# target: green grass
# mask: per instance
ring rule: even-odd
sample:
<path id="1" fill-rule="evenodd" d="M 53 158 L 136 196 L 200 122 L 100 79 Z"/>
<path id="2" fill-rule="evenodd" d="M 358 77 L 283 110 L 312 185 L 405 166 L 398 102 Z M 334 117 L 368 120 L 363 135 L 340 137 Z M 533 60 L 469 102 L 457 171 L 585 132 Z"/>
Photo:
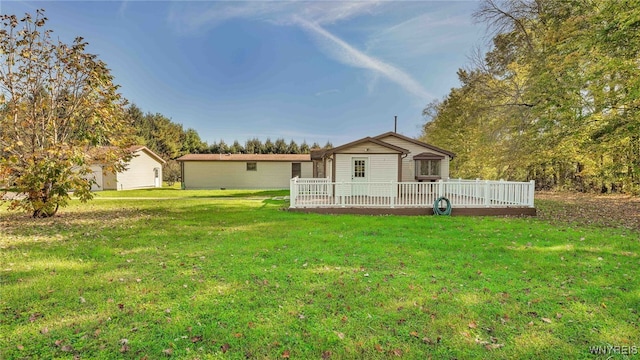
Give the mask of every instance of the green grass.
<path id="1" fill-rule="evenodd" d="M 95 192 L 95 199 L 114 198 L 192 198 L 233 197 L 265 197 L 288 196 L 289 190 L 182 190 L 178 187 L 174 186 L 172 187 L 166 187 L 155 189 L 142 189 L 122 191 L 116 191 L 114 190 Z"/>
<path id="2" fill-rule="evenodd" d="M 588 346 L 639 346 L 640 271 L 640 234 L 631 230 L 552 224 L 535 219 L 453 217 L 329 216 L 283 212 L 286 202 L 249 193 L 247 198 L 197 198 L 219 196 L 193 192 L 190 199 L 104 199 L 84 204 L 74 202 L 54 219 L 36 220 L 0 211 L 0 358 L 124 358 L 175 358 L 196 359 L 239 358 L 298 359 L 458 358 L 591 358 Z M 171 190 L 143 191 L 149 198 L 159 198 Z M 142 197 L 139 192 L 113 192 L 119 196 Z"/>

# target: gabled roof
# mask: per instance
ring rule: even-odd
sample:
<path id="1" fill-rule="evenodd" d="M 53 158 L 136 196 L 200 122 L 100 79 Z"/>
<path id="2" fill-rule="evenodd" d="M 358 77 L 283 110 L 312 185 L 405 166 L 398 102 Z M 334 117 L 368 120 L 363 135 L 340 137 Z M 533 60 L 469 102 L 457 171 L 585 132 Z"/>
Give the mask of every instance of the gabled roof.
<path id="1" fill-rule="evenodd" d="M 447 155 L 453 159 L 455 156 L 455 154 L 451 152 L 437 147 L 417 140 L 394 132 L 389 132 L 373 137 L 376 139 L 380 139 L 385 137 L 392 136 L 412 143 L 425 148 L 442 153 Z"/>
<path id="2" fill-rule="evenodd" d="M 291 162 L 298 162 L 311 161 L 311 158 L 309 154 L 187 154 L 177 159 L 177 161 L 268 161 Z"/>
<path id="3" fill-rule="evenodd" d="M 403 154 L 408 154 L 409 151 L 400 147 L 384 142 L 375 138 L 370 137 L 366 137 L 361 139 L 324 151 L 321 157 L 322 157 L 336 153 L 338 153 L 353 146 L 369 142 L 389 149 L 397 152 Z"/>
<path id="4" fill-rule="evenodd" d="M 119 148 L 112 146 L 98 146 L 96 147 L 91 147 L 85 150 L 86 155 L 92 162 L 99 165 L 104 158 L 105 154 L 111 150 L 116 150 Z M 132 154 L 133 154 L 139 151 L 143 151 L 156 160 L 164 164 L 167 162 L 158 155 L 144 145 L 133 145 L 123 149 Z"/>

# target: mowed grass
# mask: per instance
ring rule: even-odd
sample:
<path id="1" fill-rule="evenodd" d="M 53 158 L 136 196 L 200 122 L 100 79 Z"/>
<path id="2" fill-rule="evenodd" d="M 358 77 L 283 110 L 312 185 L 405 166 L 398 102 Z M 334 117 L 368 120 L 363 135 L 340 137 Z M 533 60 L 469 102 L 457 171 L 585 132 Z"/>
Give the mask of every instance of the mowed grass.
<path id="1" fill-rule="evenodd" d="M 288 203 L 248 192 L 245 198 L 217 198 L 215 193 L 194 194 L 192 198 L 159 200 L 163 191 L 147 191 L 147 200 L 100 199 L 86 204 L 74 203 L 52 219 L 36 220 L 0 209 L 0 359 L 80 358 L 85 359 L 141 358 L 228 359 L 348 359 L 409 358 L 413 359 L 528 358 L 591 358 L 590 346 L 640 346 L 640 279 L 640 236 L 634 230 L 555 224 L 535 219 L 454 217 L 337 216 L 290 213 L 281 209 Z M 117 192 L 121 195 L 141 196 L 131 192 Z"/>
<path id="2" fill-rule="evenodd" d="M 118 191 L 112 190 L 96 192 L 95 199 L 116 198 L 163 198 L 212 198 L 263 197 L 280 197 L 289 195 L 289 190 L 244 190 L 240 189 L 210 190 L 181 190 L 179 184 L 155 189 L 141 189 L 122 191 Z"/>

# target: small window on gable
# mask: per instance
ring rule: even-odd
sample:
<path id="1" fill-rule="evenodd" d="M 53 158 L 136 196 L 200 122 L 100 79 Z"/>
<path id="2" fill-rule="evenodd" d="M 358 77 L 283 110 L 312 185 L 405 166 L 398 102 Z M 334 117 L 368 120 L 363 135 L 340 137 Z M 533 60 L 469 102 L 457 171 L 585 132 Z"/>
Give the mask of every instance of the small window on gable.
<path id="1" fill-rule="evenodd" d="M 257 171 L 257 163 L 255 162 L 247 162 L 246 165 L 246 170 L 249 171 Z"/>

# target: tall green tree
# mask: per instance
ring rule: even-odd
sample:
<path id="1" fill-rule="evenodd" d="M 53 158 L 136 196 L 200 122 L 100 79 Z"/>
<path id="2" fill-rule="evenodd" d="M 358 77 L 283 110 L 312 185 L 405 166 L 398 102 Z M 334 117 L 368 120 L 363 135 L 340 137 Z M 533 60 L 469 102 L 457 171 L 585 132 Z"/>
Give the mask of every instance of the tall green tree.
<path id="1" fill-rule="evenodd" d="M 274 144 L 270 138 L 267 138 L 265 142 L 264 143 L 262 153 L 267 154 L 275 154 L 276 152 L 275 144 Z"/>
<path id="2" fill-rule="evenodd" d="M 245 142 L 245 150 L 247 154 L 258 154 L 262 153 L 262 149 L 263 145 L 261 141 L 257 138 L 253 138 L 248 140 Z"/>
<path id="3" fill-rule="evenodd" d="M 300 153 L 300 149 L 296 142 L 293 140 L 291 140 L 287 148 L 287 153 L 290 154 L 298 154 Z"/>
<path id="4" fill-rule="evenodd" d="M 306 140 L 303 140 L 302 144 L 300 146 L 300 152 L 301 154 L 305 154 L 310 153 L 310 148 Z"/>
<path id="5" fill-rule="evenodd" d="M 199 135 L 196 130 L 190 128 L 183 132 L 181 139 L 181 143 L 180 156 L 185 154 L 196 153 L 200 153 L 204 152 L 207 147 L 206 142 L 202 141 Z"/>
<path id="6" fill-rule="evenodd" d="M 241 154 L 245 153 L 245 149 L 240 143 L 238 140 L 235 140 L 233 144 L 229 147 L 229 152 L 233 154 Z"/>
<path id="7" fill-rule="evenodd" d="M 286 142 L 283 138 L 277 138 L 274 144 L 274 152 L 277 154 L 287 154 L 288 152 L 288 146 Z"/>
<path id="8" fill-rule="evenodd" d="M 96 162 L 114 170 L 122 169 L 122 160 L 127 158 L 126 147 L 130 145 L 130 128 L 124 116 L 124 101 L 119 93 L 108 68 L 97 56 L 86 52 L 87 42 L 79 36 L 70 45 L 51 38 L 52 31 L 46 28 L 45 10 L 37 10 L 35 15 L 27 14 L 22 18 L 12 15 L 1 15 L 2 28 L 0 32 L 0 177 L 0 200 L 10 190 L 24 195 L 11 198 L 9 208 L 30 211 L 34 217 L 47 217 L 55 214 L 59 207 L 67 204 L 70 192 L 83 201 L 91 199 L 91 165 Z"/>

